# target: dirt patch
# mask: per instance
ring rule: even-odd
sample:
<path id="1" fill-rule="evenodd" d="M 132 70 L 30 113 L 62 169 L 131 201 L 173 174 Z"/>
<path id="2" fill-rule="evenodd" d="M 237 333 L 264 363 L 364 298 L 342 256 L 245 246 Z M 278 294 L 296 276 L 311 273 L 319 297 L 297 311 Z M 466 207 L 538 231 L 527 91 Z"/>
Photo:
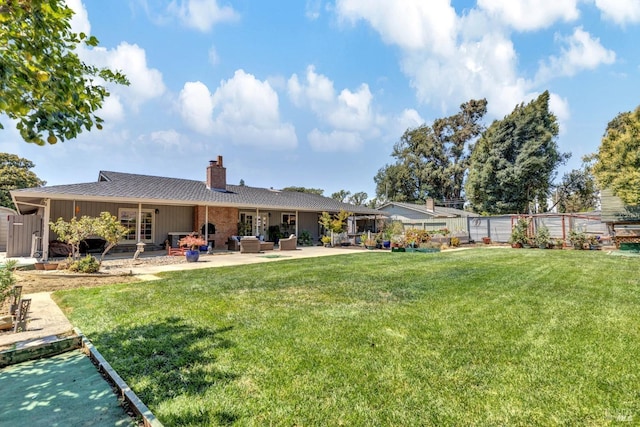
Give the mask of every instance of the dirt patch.
<path id="1" fill-rule="evenodd" d="M 23 285 L 23 294 L 89 287 L 98 287 L 112 284 L 137 282 L 141 280 L 130 273 L 133 268 L 149 265 L 164 265 L 177 264 L 186 262 L 184 257 L 164 256 L 135 259 L 116 259 L 103 261 L 100 272 L 96 274 L 85 274 L 70 272 L 66 270 L 44 271 L 29 270 L 25 271 L 16 271 L 17 285 Z"/>

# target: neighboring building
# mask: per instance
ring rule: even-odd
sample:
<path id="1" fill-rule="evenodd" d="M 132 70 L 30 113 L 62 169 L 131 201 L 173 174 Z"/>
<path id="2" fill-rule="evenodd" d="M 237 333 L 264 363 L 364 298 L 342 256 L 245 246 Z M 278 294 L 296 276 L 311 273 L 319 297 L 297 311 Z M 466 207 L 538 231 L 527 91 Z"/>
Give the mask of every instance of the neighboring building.
<path id="1" fill-rule="evenodd" d="M 138 241 L 146 243 L 148 248 L 161 248 L 167 240 L 173 244 L 179 236 L 195 231 L 204 234 L 212 247 L 216 249 L 224 249 L 231 235 L 261 235 L 268 239 L 277 226 L 281 235 L 295 234 L 299 236 L 302 231 L 309 232 L 314 242 L 318 242 L 321 232 L 318 221 L 322 211 L 333 213 L 344 210 L 360 215 L 381 215 L 377 210 L 338 202 L 330 198 L 312 194 L 226 184 L 226 170 L 222 162 L 222 155 L 216 161 L 211 161 L 207 168 L 205 181 L 101 171 L 97 182 L 24 189 L 10 192 L 20 214 L 34 214 L 41 215 L 46 224 L 61 217 L 66 220 L 84 215 L 95 217 L 105 210 L 117 216 L 122 224 L 129 228 L 130 232 L 119 245 L 133 247 Z M 42 240 L 45 260 L 48 255 L 48 243 L 55 238 L 47 227 L 42 227 Z"/>
<path id="2" fill-rule="evenodd" d="M 463 231 L 468 232 L 468 218 L 480 216 L 477 214 L 453 208 L 435 206 L 433 199 L 428 199 L 425 204 L 420 204 L 400 202 L 388 202 L 378 208 L 378 210 L 384 213 L 391 220 L 400 221 L 404 224 L 405 228 L 412 227 L 416 227 L 428 230 L 433 230 L 447 228 L 451 231 Z"/>
<path id="3" fill-rule="evenodd" d="M 0 252 L 5 252 L 7 248 L 8 231 L 9 221 L 9 216 L 17 214 L 14 210 L 6 207 L 0 206 Z"/>
<path id="4" fill-rule="evenodd" d="M 603 189 L 601 193 L 602 212 L 601 217 L 602 222 L 607 224 L 609 231 L 614 237 L 615 243 L 619 247 L 621 243 L 629 243 L 638 248 L 640 247 L 640 205 L 636 206 L 627 205 L 609 189 Z"/>

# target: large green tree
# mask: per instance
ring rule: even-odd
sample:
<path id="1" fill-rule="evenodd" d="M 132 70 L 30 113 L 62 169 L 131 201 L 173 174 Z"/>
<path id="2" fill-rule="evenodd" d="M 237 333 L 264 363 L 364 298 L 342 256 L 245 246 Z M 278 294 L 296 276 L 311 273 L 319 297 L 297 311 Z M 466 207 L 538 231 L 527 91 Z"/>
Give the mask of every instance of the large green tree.
<path id="1" fill-rule="evenodd" d="M 598 190 L 595 179 L 592 173 L 592 165 L 586 160 L 581 169 L 574 169 L 569 172 L 564 174 L 560 183 L 556 188 L 554 196 L 558 211 L 562 213 L 581 212 L 585 212 L 593 210 L 597 208 L 598 198 Z"/>
<path id="2" fill-rule="evenodd" d="M 75 50 L 81 42 L 94 47 L 98 45 L 96 37 L 73 33 L 69 24 L 74 12 L 61 0 L 1 0 L 0 5 L 0 112 L 17 121 L 16 127 L 25 141 L 42 145 L 74 138 L 85 129 L 89 130 L 94 126 L 101 128 L 102 119 L 95 114 L 109 93 L 104 86 L 105 82 L 128 84 L 124 75 L 110 70 L 89 65 L 80 60 Z"/>
<path id="3" fill-rule="evenodd" d="M 8 207 L 14 209 L 15 208 L 10 195 L 11 190 L 43 186 L 47 183 L 42 180 L 31 170 L 35 167 L 34 163 L 27 159 L 21 158 L 16 155 L 7 153 L 0 153 L 0 206 Z"/>
<path id="4" fill-rule="evenodd" d="M 531 212 L 535 203 L 544 211 L 556 169 L 568 159 L 570 155 L 559 152 L 556 140 L 559 130 L 556 117 L 549 109 L 549 94 L 546 90 L 536 99 L 526 105 L 520 104 L 508 115 L 501 120 L 494 121 L 481 137 L 474 149 L 471 157 L 468 178 L 465 187 L 467 198 L 475 212 L 494 214 L 517 213 Z"/>
<path id="5" fill-rule="evenodd" d="M 395 201 L 423 201 L 429 198 L 445 201 L 461 200 L 464 180 L 468 166 L 468 161 L 473 142 L 480 134 L 484 128 L 481 121 L 486 112 L 487 100 L 480 100 L 471 100 L 461 105 L 458 113 L 448 117 L 436 119 L 431 126 L 425 125 L 412 129 L 408 129 L 394 146 L 392 155 L 396 160 L 395 164 L 387 165 L 380 169 L 374 179 L 376 183 L 376 194 L 378 198 Z"/>
<path id="6" fill-rule="evenodd" d="M 621 113 L 612 120 L 608 125 L 597 154 L 593 172 L 599 185 L 603 188 L 610 189 L 627 204 L 633 206 L 640 205 L 640 106 L 632 112 Z"/>

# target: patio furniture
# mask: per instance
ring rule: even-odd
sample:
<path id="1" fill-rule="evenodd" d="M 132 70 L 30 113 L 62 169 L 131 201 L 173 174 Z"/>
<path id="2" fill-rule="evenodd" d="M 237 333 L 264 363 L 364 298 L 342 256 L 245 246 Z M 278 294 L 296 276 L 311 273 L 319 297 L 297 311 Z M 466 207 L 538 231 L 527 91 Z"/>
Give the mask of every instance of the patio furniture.
<path id="1" fill-rule="evenodd" d="M 257 237 L 251 236 L 244 236 L 240 241 L 240 253 L 260 253 L 260 241 Z"/>
<path id="2" fill-rule="evenodd" d="M 260 243 L 260 249 L 261 251 L 272 250 L 274 249 L 274 242 L 262 241 Z"/>
<path id="3" fill-rule="evenodd" d="M 240 242 L 238 236 L 233 236 L 228 239 L 227 244 L 229 252 L 230 251 L 239 251 L 240 249 Z"/>
<path id="4" fill-rule="evenodd" d="M 297 246 L 297 239 L 296 235 L 292 234 L 288 238 L 284 239 L 281 238 L 279 241 L 279 247 L 281 251 L 284 250 L 296 250 Z"/>

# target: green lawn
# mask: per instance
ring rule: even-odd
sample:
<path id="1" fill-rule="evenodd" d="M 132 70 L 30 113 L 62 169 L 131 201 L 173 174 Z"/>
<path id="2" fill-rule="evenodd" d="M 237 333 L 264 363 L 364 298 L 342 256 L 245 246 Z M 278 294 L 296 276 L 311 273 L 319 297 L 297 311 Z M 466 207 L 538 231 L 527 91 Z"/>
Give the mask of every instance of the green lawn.
<path id="1" fill-rule="evenodd" d="M 61 292 L 54 295 L 69 316 L 165 425 L 333 426 L 338 425 L 416 426 L 505 425 L 627 425 L 640 423 L 640 259 L 609 255 L 600 251 L 520 250 L 506 249 L 477 249 L 436 254 L 376 252 L 165 274 L 161 281 Z"/>

